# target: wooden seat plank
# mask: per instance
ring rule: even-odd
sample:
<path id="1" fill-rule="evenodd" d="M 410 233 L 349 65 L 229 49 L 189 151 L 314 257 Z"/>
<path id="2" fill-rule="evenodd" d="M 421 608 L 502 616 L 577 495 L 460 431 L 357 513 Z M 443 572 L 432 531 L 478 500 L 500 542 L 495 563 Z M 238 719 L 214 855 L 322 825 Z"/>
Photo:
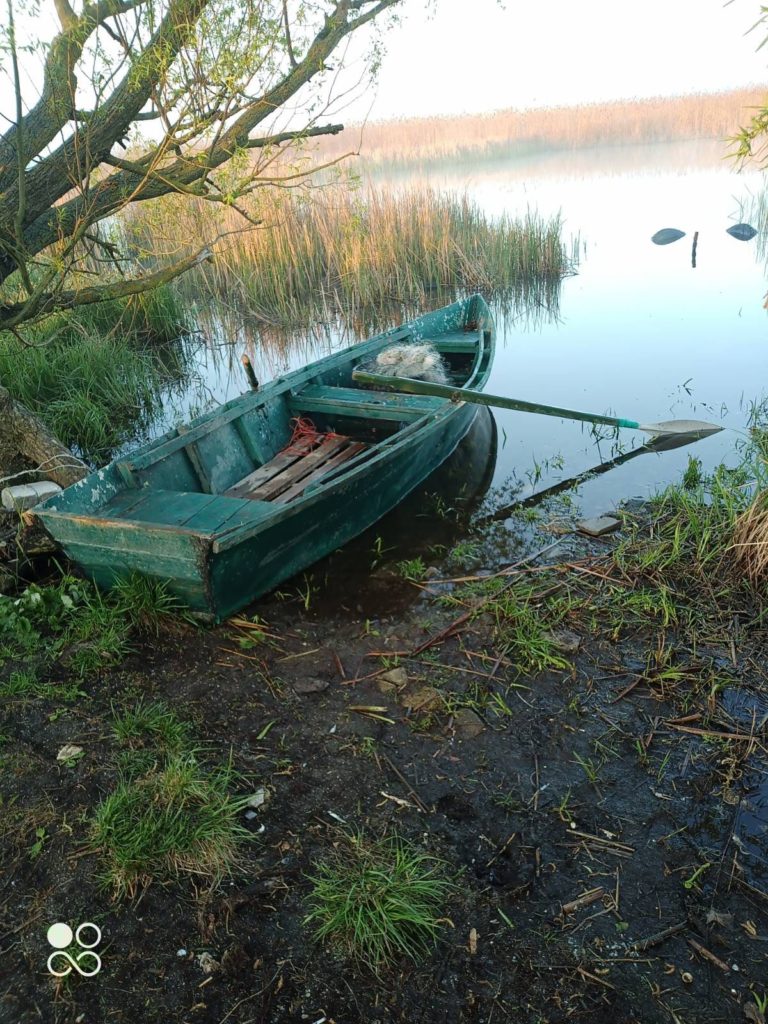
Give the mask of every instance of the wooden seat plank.
<path id="1" fill-rule="evenodd" d="M 442 336 L 430 342 L 438 352 L 445 353 L 464 353 L 469 354 L 477 352 L 479 343 L 478 334 L 471 333 L 458 333 L 451 335 Z"/>
<path id="2" fill-rule="evenodd" d="M 303 457 L 298 452 L 282 451 L 272 459 L 238 482 L 224 492 L 224 496 L 236 498 L 248 498 L 253 489 L 265 483 Z"/>
<path id="3" fill-rule="evenodd" d="M 325 484 L 350 468 L 346 466 L 347 459 L 329 466 L 323 467 L 323 474 L 310 481 L 304 481 L 302 485 L 304 489 L 314 489 L 317 484 L 321 482 Z M 380 449 L 376 444 L 356 443 L 353 454 L 348 461 L 355 460 L 356 466 L 377 454 Z"/>
<path id="4" fill-rule="evenodd" d="M 320 385 L 308 385 L 292 395 L 290 399 L 291 410 L 303 412 L 322 412 L 328 415 L 354 416 L 363 419 L 414 420 L 445 405 L 445 399 L 369 390 L 361 388 L 351 388 Z"/>
<path id="5" fill-rule="evenodd" d="M 363 442 L 351 442 L 347 447 L 333 455 L 325 462 L 292 486 L 275 497 L 274 502 L 280 504 L 285 503 L 301 495 L 309 485 L 315 483 L 337 467 L 351 458 L 367 447 Z"/>
<path id="6" fill-rule="evenodd" d="M 283 491 L 305 477 L 317 468 L 325 464 L 334 453 L 346 447 L 349 438 L 338 436 L 336 437 L 325 437 L 320 445 L 309 453 L 301 457 L 287 468 L 258 487 L 252 490 L 245 496 L 252 500 L 272 500 Z"/>

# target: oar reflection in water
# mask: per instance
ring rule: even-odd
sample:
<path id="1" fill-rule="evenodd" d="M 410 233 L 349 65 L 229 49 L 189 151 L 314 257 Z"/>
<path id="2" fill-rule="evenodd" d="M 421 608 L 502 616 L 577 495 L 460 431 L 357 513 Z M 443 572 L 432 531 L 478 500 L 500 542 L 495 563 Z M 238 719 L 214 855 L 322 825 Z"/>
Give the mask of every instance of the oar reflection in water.
<path id="1" fill-rule="evenodd" d="M 665 435 L 595 466 L 522 499 L 510 503 L 475 521 L 474 526 L 478 527 L 497 521 L 506 519 L 519 509 L 535 506 L 556 495 L 572 489 L 579 485 L 608 472 L 644 454 L 652 452 L 659 453 L 688 445 L 700 439 L 692 435 Z"/>

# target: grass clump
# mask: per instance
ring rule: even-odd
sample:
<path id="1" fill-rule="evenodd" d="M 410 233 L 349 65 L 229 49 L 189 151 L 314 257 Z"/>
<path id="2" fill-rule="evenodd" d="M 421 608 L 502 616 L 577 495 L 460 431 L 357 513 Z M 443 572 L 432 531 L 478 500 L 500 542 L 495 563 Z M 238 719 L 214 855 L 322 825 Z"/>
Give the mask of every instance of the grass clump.
<path id="1" fill-rule="evenodd" d="M 344 836 L 337 849 L 315 867 L 305 922 L 313 926 L 315 937 L 337 946 L 346 954 L 377 972 L 402 956 L 418 963 L 434 948 L 445 915 L 444 905 L 454 886 L 442 873 L 443 863 L 397 835 L 373 842 L 359 834 Z"/>
<path id="2" fill-rule="evenodd" d="M 756 495 L 750 505 L 739 514 L 734 525 L 733 536 L 733 553 L 736 561 L 754 588 L 759 589 L 763 587 L 768 579 L 768 491 L 763 491 Z"/>
<path id="3" fill-rule="evenodd" d="M 556 602 L 540 599 L 535 587 L 520 582 L 511 588 L 501 577 L 480 583 L 477 592 L 481 595 L 480 604 L 495 621 L 495 639 L 500 651 L 515 663 L 518 673 L 571 669 L 571 664 L 559 651 L 551 630 L 560 623 L 567 609 Z M 466 588 L 470 593 L 474 588 Z"/>
<path id="4" fill-rule="evenodd" d="M 401 577 L 410 582 L 417 582 L 423 579 L 427 570 L 425 563 L 421 557 L 414 557 L 416 558 L 398 561 L 396 564 L 397 570 Z"/>
<path id="5" fill-rule="evenodd" d="M 188 744 L 189 732 L 187 724 L 180 721 L 171 709 L 161 702 L 146 703 L 141 699 L 135 707 L 113 716 L 113 733 L 116 739 L 131 746 L 144 746 L 148 744 L 157 744 L 170 753 L 178 753 Z"/>
<path id="6" fill-rule="evenodd" d="M 9 661 L 33 661 L 38 669 L 57 662 L 80 678 L 123 660 L 130 650 L 130 622 L 119 607 L 90 584 L 65 576 L 57 585 L 44 587 L 32 584 L 18 599 L 0 595 L 0 666 Z"/>
<path id="7" fill-rule="evenodd" d="M 0 699 L 18 699 L 22 700 L 40 695 L 45 686 L 32 671 L 12 671 L 6 680 L 0 681 Z"/>
<path id="8" fill-rule="evenodd" d="M 115 581 L 111 593 L 117 606 L 127 617 L 134 628 L 158 635 L 162 624 L 174 617 L 181 617 L 191 621 L 179 599 L 169 592 L 167 584 L 163 581 L 151 578 L 136 571 Z"/>
<path id="9" fill-rule="evenodd" d="M 119 582 L 113 590 L 105 594 L 88 582 L 67 575 L 54 585 L 44 586 L 32 585 L 17 598 L 0 595 L 0 668 L 8 661 L 32 661 L 37 670 L 57 663 L 80 679 L 119 663 L 132 651 L 132 634 L 141 630 L 159 633 L 161 626 L 175 617 L 190 621 L 183 608 L 164 583 L 134 574 Z M 41 683 L 38 695 L 45 689 Z"/>
<path id="10" fill-rule="evenodd" d="M 750 502 L 750 483 L 753 478 L 753 468 L 746 462 L 737 468 L 718 467 L 711 475 L 702 477 L 696 484 L 669 487 L 650 502 L 653 529 L 648 532 L 641 523 L 616 550 L 615 557 L 618 565 L 627 571 L 638 572 L 658 585 L 665 584 L 680 594 L 705 578 L 717 591 L 734 586 L 732 547 L 738 520 Z"/>
<path id="11" fill-rule="evenodd" d="M 54 651 L 63 665 L 80 678 L 92 675 L 105 668 L 121 663 L 132 650 L 131 635 L 131 624 L 122 609 L 95 588 L 91 586 L 85 593 L 83 603 L 74 609 L 63 632 L 54 645 Z"/>
<path id="12" fill-rule="evenodd" d="M 239 845 L 252 834 L 238 821 L 248 798 L 235 799 L 229 793 L 234 777 L 231 765 L 209 769 L 200 764 L 194 751 L 182 751 L 168 756 L 162 764 L 135 778 L 124 778 L 113 792 L 98 805 L 91 823 L 90 844 L 104 862 L 102 880 L 116 898 L 132 897 L 151 883 L 172 881 L 189 874 L 213 887 L 237 864 Z"/>

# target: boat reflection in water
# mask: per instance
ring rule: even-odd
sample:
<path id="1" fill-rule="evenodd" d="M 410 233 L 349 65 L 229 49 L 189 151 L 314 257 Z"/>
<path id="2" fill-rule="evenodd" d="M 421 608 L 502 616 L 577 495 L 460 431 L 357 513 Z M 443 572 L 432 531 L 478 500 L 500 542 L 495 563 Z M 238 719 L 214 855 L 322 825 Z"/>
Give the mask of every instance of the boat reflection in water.
<path id="1" fill-rule="evenodd" d="M 466 537 L 471 516 L 489 490 L 495 471 L 497 455 L 497 429 L 494 417 L 489 409 L 480 406 L 471 427 L 452 455 L 409 496 L 365 533 L 282 586 L 281 593 L 306 594 L 307 584 L 315 590 L 311 608 L 322 615 L 335 616 L 352 613 L 373 619 L 396 612 L 412 602 L 419 592 L 393 569 L 398 561 L 421 558 L 426 566 L 441 562 L 447 553 Z"/>

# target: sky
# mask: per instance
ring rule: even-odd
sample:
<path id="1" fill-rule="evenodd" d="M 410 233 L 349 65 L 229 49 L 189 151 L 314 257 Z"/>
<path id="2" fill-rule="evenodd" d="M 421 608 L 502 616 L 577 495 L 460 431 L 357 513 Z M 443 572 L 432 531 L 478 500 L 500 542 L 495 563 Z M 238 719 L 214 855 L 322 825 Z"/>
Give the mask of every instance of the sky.
<path id="1" fill-rule="evenodd" d="M 361 58 L 370 45 L 370 34 L 354 33 L 347 50 L 336 53 L 335 66 L 348 65 L 329 89 L 335 97 L 348 88 L 353 92 L 327 110 L 345 123 L 429 115 L 488 112 L 501 109 L 551 106 L 706 91 L 768 83 L 768 49 L 757 52 L 765 26 L 749 32 L 761 13 L 758 0 L 642 0 L 634 4 L 619 0 L 403 0 L 401 23 L 383 30 L 384 55 L 376 85 L 354 88 L 362 69 Z M 17 25 L 22 43 L 54 29 L 48 1 L 34 20 L 19 10 Z M 39 86 L 39 57 L 34 57 L 29 72 L 27 102 L 34 102 Z M 11 118 L 13 112 L 13 95 L 4 79 L 0 91 L 0 112 Z M 289 116 L 303 122 L 307 116 L 299 96 Z"/>
<path id="2" fill-rule="evenodd" d="M 404 23 L 385 32 L 386 51 L 376 87 L 345 110 L 346 119 L 368 116 L 376 119 L 556 105 L 716 90 L 768 82 L 768 47 L 756 53 L 762 38 L 760 27 L 749 33 L 760 14 L 760 4 L 750 0 L 645 0 L 632 4 L 624 0 L 504 0 L 436 0 L 430 15 L 423 0 L 406 0 Z"/>

